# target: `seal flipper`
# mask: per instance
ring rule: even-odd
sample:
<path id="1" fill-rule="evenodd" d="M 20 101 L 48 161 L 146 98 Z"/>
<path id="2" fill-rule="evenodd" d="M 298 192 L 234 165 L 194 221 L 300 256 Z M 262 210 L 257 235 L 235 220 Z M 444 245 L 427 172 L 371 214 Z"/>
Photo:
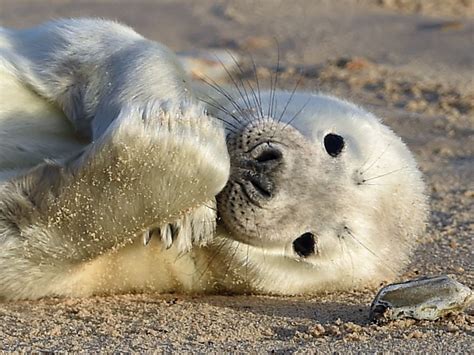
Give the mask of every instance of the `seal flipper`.
<path id="1" fill-rule="evenodd" d="M 75 295 L 72 286 L 65 286 L 65 282 L 74 282 L 73 271 L 84 263 L 132 242 L 146 230 L 178 220 L 180 228 L 186 227 L 179 234 L 176 247 L 182 252 L 188 250 L 194 241 L 202 244 L 204 235 L 209 235 L 206 220 L 214 218 L 214 209 L 200 207 L 215 196 L 227 182 L 229 171 L 229 160 L 222 127 L 218 126 L 195 105 L 187 111 L 173 111 L 166 113 L 161 110 L 144 111 L 136 108 L 125 108 L 100 140 L 90 145 L 82 155 L 60 162 L 46 162 L 24 175 L 11 179 L 0 186 L 0 230 L 3 230 L 0 251 L 0 296 L 10 299 L 37 298 L 49 295 Z M 195 219 L 185 214 L 192 210 Z"/>

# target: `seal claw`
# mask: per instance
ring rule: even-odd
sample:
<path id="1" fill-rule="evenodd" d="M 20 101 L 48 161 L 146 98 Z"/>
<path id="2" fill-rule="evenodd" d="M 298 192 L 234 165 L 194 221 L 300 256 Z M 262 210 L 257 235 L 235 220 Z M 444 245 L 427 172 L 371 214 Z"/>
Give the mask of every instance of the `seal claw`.
<path id="1" fill-rule="evenodd" d="M 142 237 L 143 239 L 143 245 L 146 246 L 148 245 L 152 237 L 153 232 L 151 231 L 148 231 L 144 232 Z"/>

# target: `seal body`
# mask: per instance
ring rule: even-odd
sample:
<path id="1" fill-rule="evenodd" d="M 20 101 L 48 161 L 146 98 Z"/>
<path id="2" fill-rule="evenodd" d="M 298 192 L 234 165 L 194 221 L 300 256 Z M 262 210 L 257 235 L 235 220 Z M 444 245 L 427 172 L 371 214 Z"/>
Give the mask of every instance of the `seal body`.
<path id="1" fill-rule="evenodd" d="M 426 210 L 422 179 L 411 154 L 398 137 L 372 115 L 350 103 L 315 93 L 260 92 L 251 100 L 234 89 L 229 96 L 192 86 L 177 57 L 165 47 L 146 39 L 124 25 L 102 20 L 59 20 L 31 29 L 18 31 L 0 30 L 0 296 L 7 299 L 34 298 L 49 296 L 81 296 L 122 292 L 246 292 L 294 294 L 363 287 L 394 276 L 403 266 L 424 226 Z M 202 95 L 211 96 L 215 105 L 205 108 L 199 99 Z"/>

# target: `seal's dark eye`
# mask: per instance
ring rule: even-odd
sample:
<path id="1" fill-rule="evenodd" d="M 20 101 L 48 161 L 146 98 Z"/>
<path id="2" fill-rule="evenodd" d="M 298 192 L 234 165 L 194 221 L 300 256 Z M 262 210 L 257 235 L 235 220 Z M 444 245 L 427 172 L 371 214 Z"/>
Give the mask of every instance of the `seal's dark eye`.
<path id="1" fill-rule="evenodd" d="M 300 237 L 293 241 L 293 248 L 296 254 L 301 257 L 305 258 L 315 253 L 315 238 L 313 234 L 309 232 L 302 234 Z"/>
<path id="2" fill-rule="evenodd" d="M 344 139 L 343 137 L 336 134 L 330 133 L 324 137 L 324 146 L 328 154 L 333 157 L 337 157 L 342 151 L 344 147 Z"/>

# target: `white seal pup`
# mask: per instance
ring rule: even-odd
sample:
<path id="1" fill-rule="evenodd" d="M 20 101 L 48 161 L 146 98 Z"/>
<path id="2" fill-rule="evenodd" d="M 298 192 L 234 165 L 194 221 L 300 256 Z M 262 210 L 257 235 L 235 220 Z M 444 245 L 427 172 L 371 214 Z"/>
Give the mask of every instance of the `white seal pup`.
<path id="1" fill-rule="evenodd" d="M 211 117 L 196 99 L 198 89 L 191 86 L 176 57 L 168 49 L 137 34 L 129 28 L 106 20 L 59 20 L 23 31 L 1 30 L 0 39 L 0 296 L 6 299 L 37 298 L 47 296 L 83 296 L 121 292 L 246 292 L 294 294 L 363 287 L 393 276 L 402 268 L 424 226 L 426 207 L 421 176 L 411 155 L 399 138 L 372 115 L 351 104 L 323 95 L 269 91 L 251 97 L 232 92 L 212 93 Z M 217 214 L 213 203 L 217 195 Z"/>

